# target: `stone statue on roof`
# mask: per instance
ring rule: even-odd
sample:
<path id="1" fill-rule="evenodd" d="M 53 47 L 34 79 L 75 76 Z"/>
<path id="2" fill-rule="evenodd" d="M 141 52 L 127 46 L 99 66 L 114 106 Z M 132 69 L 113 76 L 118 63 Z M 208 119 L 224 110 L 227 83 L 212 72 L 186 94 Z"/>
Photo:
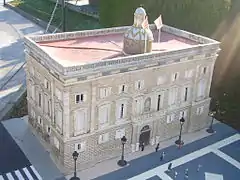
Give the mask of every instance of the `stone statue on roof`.
<path id="1" fill-rule="evenodd" d="M 145 9 L 141 7 L 140 7 L 136 9 L 134 15 L 134 24 L 125 32 L 124 37 L 124 42 L 123 51 L 128 54 L 140 54 L 150 52 L 152 51 L 153 34 L 148 25 L 148 22 Z"/>

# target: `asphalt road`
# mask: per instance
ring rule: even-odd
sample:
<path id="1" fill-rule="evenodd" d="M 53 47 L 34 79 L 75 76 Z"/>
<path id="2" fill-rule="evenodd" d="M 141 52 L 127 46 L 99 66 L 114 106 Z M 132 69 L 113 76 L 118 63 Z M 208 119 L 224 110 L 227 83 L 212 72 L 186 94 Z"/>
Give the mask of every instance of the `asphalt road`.
<path id="1" fill-rule="evenodd" d="M 3 174 L 5 174 L 14 170 L 21 169 L 25 167 L 30 166 L 31 164 L 24 154 L 15 142 L 11 136 L 7 131 L 2 124 L 1 122 L 0 125 L 0 175 Z"/>

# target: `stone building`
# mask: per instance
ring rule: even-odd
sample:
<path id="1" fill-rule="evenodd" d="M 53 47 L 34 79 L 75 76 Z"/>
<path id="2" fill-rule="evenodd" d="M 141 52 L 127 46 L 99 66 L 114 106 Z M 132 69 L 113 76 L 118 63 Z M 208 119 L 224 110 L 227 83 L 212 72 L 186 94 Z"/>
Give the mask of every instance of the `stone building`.
<path id="1" fill-rule="evenodd" d="M 133 40 L 132 49 L 144 47 L 137 42 L 143 40 L 138 37 L 135 30 L 131 32 L 133 36 L 129 37 L 129 30 L 137 28 L 133 26 L 120 27 L 54 34 L 36 35 L 29 37 L 25 37 L 26 55 L 27 93 L 29 116 L 29 123 L 51 149 L 51 155 L 69 171 L 73 166 L 72 153 L 75 149 L 79 152 L 78 167 L 82 168 L 96 163 L 105 159 L 121 155 L 121 144 L 120 139 L 124 134 L 127 138 L 126 151 L 133 153 L 139 150 L 139 142 L 143 142 L 147 145 L 153 145 L 163 140 L 179 135 L 179 118 L 184 117 L 183 133 L 196 131 L 207 126 L 209 122 L 208 117 L 209 104 L 211 99 L 209 95 L 214 65 L 219 49 L 219 42 L 205 37 L 164 25 L 161 30 L 161 37 L 160 42 L 157 41 L 159 33 L 154 24 L 145 30 L 148 39 L 142 39 L 152 46 L 146 53 L 138 54 L 134 53 L 130 54 L 123 51 L 125 41 Z M 135 18 L 146 15 L 138 9 L 135 14 Z"/>

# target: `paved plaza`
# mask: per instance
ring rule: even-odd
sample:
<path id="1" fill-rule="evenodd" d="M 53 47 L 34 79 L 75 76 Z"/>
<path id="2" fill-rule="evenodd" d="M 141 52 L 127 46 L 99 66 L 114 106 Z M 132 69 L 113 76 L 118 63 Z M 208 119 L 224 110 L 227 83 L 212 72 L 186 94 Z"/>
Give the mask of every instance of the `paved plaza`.
<path id="1" fill-rule="evenodd" d="M 132 180 L 158 180 L 187 179 L 185 172 L 188 168 L 188 179 L 197 180 L 238 180 L 240 175 L 240 136 L 238 132 L 223 124 L 216 124 L 214 127 L 217 133 L 192 143 L 186 145 L 179 149 L 174 145 L 161 150 L 159 152 L 155 152 L 140 158 L 129 161 L 129 165 L 128 166 L 103 176 L 96 178 L 96 180 L 108 180 L 112 179 L 119 180 L 127 179 Z M 164 161 L 160 161 L 160 155 L 163 150 L 166 154 Z M 172 169 L 169 173 L 167 170 L 170 162 L 172 165 Z"/>

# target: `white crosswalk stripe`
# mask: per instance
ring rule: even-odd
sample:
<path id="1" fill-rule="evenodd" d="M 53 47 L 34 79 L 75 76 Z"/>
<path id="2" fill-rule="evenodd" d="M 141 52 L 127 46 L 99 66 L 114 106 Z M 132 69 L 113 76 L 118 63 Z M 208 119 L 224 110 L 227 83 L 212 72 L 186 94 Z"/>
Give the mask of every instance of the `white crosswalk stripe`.
<path id="1" fill-rule="evenodd" d="M 10 174 L 12 173 L 8 173 L 6 174 L 8 179 L 10 180 L 14 180 L 13 176 Z"/>
<path id="2" fill-rule="evenodd" d="M 39 174 L 36 169 L 32 166 L 30 166 L 30 167 L 39 180 L 42 180 L 41 176 Z"/>
<path id="3" fill-rule="evenodd" d="M 31 165 L 30 167 L 25 167 L 20 170 L 21 169 L 16 170 L 13 172 L 9 172 L 5 174 L 0 175 L 0 180 L 15 180 L 17 176 L 17 179 L 20 180 L 42 180 L 42 178 L 35 168 Z"/>
<path id="4" fill-rule="evenodd" d="M 23 169 L 24 173 L 26 174 L 29 180 L 35 180 L 33 178 L 26 167 L 24 168 Z"/>
<path id="5" fill-rule="evenodd" d="M 24 179 L 19 170 L 16 170 L 15 173 L 19 180 Z"/>

